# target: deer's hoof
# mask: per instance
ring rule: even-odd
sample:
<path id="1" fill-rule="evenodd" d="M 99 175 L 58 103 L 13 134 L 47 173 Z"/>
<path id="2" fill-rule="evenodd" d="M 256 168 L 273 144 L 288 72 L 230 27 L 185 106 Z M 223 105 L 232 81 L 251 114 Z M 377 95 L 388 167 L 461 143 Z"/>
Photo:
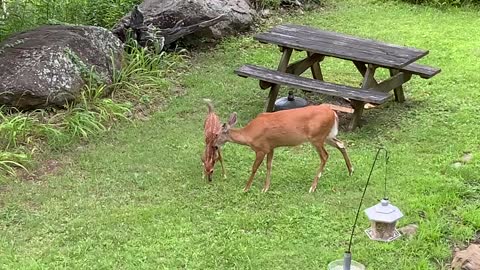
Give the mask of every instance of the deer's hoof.
<path id="1" fill-rule="evenodd" d="M 269 188 L 263 188 L 261 192 L 264 193 L 266 193 L 267 192 Z"/>
<path id="2" fill-rule="evenodd" d="M 309 191 L 309 193 L 311 193 L 315 192 L 316 189 L 317 188 L 312 186 Z"/>

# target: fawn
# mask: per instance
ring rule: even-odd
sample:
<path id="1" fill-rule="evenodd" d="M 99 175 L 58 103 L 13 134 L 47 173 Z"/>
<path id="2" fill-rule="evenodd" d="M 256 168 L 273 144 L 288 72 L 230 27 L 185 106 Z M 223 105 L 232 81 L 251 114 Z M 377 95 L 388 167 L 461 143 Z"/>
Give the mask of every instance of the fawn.
<path id="1" fill-rule="evenodd" d="M 324 146 L 325 142 L 341 151 L 347 166 L 348 171 L 350 176 L 353 171 L 351 163 L 343 143 L 336 138 L 338 131 L 338 116 L 328 105 L 319 105 L 317 106 L 309 106 L 301 108 L 266 113 L 262 113 L 252 120 L 244 128 L 232 128 L 237 121 L 237 117 L 236 113 L 232 113 L 228 122 L 223 124 L 216 141 L 216 146 L 221 147 L 226 141 L 248 146 L 256 153 L 256 158 L 253 164 L 251 174 L 244 189 L 244 193 L 248 191 L 252 184 L 255 173 L 267 154 L 267 170 L 265 183 L 262 192 L 267 192 L 270 186 L 270 178 L 274 149 L 283 146 L 296 146 L 308 141 L 315 147 L 320 157 L 320 163 L 316 174 L 309 191 L 313 193 L 316 189 L 319 177 L 321 176 L 328 158 L 328 154 Z"/>
<path id="2" fill-rule="evenodd" d="M 223 177 L 226 178 L 226 176 L 222 158 L 220 148 L 215 145 L 217 137 L 221 130 L 221 123 L 219 117 L 214 113 L 213 106 L 210 100 L 206 99 L 204 101 L 207 103 L 208 113 L 204 123 L 204 127 L 205 147 L 204 152 L 202 156 L 203 167 L 204 169 L 203 173 L 203 177 L 207 176 L 209 182 L 212 181 L 212 177 L 216 160 L 220 161 Z"/>

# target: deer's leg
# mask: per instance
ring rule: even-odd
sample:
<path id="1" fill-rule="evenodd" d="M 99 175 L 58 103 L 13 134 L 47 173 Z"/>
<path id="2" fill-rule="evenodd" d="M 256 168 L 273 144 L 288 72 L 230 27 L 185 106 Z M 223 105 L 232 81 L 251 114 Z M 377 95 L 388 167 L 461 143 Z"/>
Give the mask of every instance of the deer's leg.
<path id="1" fill-rule="evenodd" d="M 223 162 L 223 157 L 222 157 L 220 148 L 219 147 L 217 151 L 218 155 L 218 159 L 221 165 L 222 173 L 222 174 L 225 180 L 227 178 Z"/>
<path id="2" fill-rule="evenodd" d="M 314 144 L 320 157 L 320 164 L 315 177 L 312 183 L 311 187 L 309 191 L 310 193 L 315 192 L 318 182 L 318 181 L 322 174 L 326 163 L 328 159 L 328 154 L 326 150 L 323 145 L 323 141 L 321 144 Z"/>
<path id="3" fill-rule="evenodd" d="M 262 163 L 265 156 L 265 153 L 261 152 L 256 152 L 256 158 L 254 163 L 252 167 L 252 171 L 249 179 L 243 191 L 246 192 L 250 189 L 251 186 L 256 172 L 258 168 L 261 164 Z"/>
<path id="4" fill-rule="evenodd" d="M 342 142 L 336 138 L 327 138 L 327 140 L 326 140 L 328 144 L 338 149 L 342 154 L 344 158 L 350 176 L 351 176 L 354 170 L 351 164 L 350 160 L 343 142 Z"/>
<path id="5" fill-rule="evenodd" d="M 272 163 L 274 151 L 273 148 L 267 155 L 267 167 L 266 180 L 264 186 L 262 190 L 262 192 L 267 192 L 270 186 L 271 171 L 272 167 Z"/>

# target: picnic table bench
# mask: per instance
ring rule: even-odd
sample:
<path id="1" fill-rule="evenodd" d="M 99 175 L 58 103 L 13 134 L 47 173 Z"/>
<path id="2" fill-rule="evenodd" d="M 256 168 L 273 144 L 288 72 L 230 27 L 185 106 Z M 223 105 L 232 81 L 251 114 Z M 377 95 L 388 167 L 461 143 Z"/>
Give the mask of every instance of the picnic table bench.
<path id="1" fill-rule="evenodd" d="M 403 102 L 405 98 L 402 85 L 411 79 L 412 75 L 418 75 L 422 78 L 428 79 L 439 73 L 441 69 L 415 63 L 414 62 L 428 54 L 427 50 L 405 47 L 318 29 L 306 26 L 287 24 L 289 25 L 279 25 L 264 33 L 257 34 L 254 38 L 260 42 L 278 45 L 282 54 L 277 70 L 273 70 L 258 66 L 247 64 L 234 71 L 241 77 L 250 77 L 260 80 L 260 88 L 265 89 L 270 88 L 266 111 L 270 112 L 274 110 L 274 105 L 281 85 L 297 88 L 306 91 L 350 99 L 353 110 L 353 115 L 348 128 L 351 130 L 359 126 L 365 103 L 383 104 L 392 97 L 391 91 L 393 90 L 396 101 Z M 351 61 L 363 77 L 361 88 L 326 82 L 324 81 L 320 64 L 327 56 Z M 380 82 L 375 79 L 375 71 L 379 68 L 385 68 L 389 70 L 390 77 Z M 306 52 L 306 58 L 293 63 L 289 63 L 293 50 Z M 299 76 L 309 69 L 311 70 L 313 79 Z"/>

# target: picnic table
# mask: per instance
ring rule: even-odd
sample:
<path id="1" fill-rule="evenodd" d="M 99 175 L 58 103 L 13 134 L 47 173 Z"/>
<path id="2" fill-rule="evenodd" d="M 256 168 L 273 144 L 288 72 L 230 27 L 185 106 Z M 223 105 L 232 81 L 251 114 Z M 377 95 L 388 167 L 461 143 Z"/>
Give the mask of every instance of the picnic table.
<path id="1" fill-rule="evenodd" d="M 264 33 L 257 34 L 254 38 L 260 42 L 278 45 L 282 54 L 277 70 L 273 70 L 258 66 L 247 64 L 234 71 L 241 77 L 252 77 L 260 80 L 260 88 L 265 89 L 270 88 L 266 109 L 267 113 L 273 111 L 275 102 L 281 85 L 292 87 L 307 91 L 348 99 L 353 109 L 353 116 L 348 127 L 351 130 L 359 126 L 365 103 L 382 104 L 391 99 L 393 89 L 393 94 L 397 102 L 403 102 L 405 98 L 402 85 L 411 79 L 412 75 L 418 75 L 422 78 L 428 79 L 439 73 L 441 69 L 415 63 L 419 59 L 427 55 L 429 51 L 408 47 L 400 46 L 318 29 L 306 26 L 286 24 L 277 26 Z M 325 82 L 320 64 L 326 57 L 332 57 L 352 61 L 356 68 L 363 77 L 361 88 Z M 380 82 L 375 79 L 375 73 L 378 68 L 385 68 L 389 70 L 390 77 Z M 294 50 L 306 53 L 306 58 L 292 63 L 289 63 Z M 313 79 L 299 76 L 310 68 Z"/>

